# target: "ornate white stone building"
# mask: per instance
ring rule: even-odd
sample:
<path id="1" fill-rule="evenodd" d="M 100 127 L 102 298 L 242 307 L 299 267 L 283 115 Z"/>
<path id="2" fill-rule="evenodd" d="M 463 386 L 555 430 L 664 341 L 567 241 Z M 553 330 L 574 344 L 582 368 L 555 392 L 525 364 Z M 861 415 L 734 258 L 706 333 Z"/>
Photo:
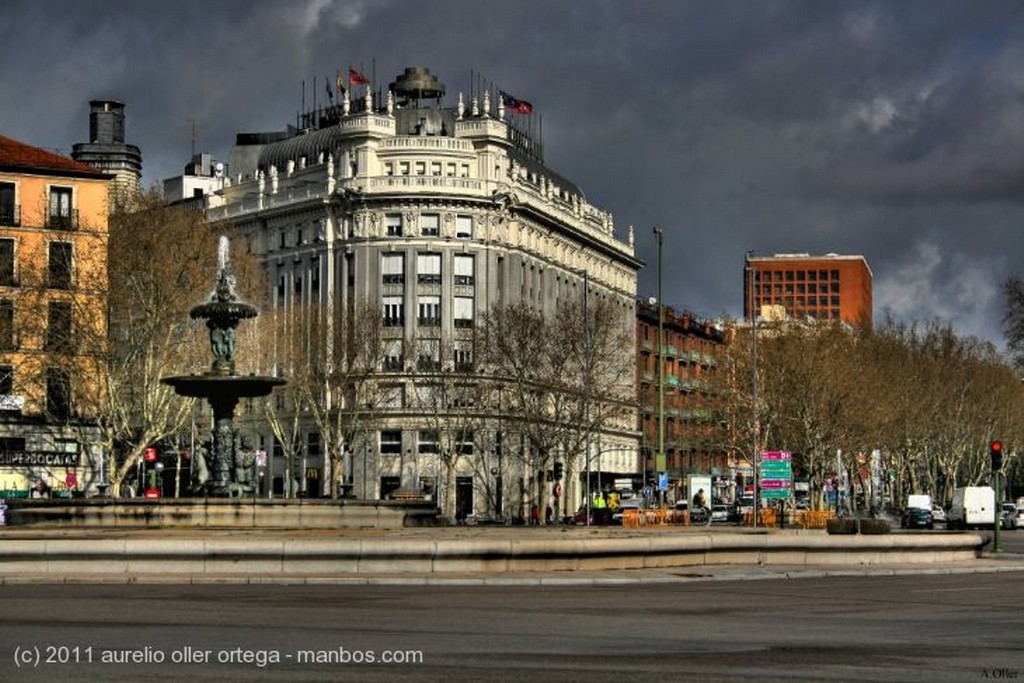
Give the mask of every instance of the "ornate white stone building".
<path id="1" fill-rule="evenodd" d="M 455 514 L 506 517 L 522 514 L 539 501 L 536 471 L 524 438 L 501 428 L 500 405 L 492 408 L 493 425 L 456 467 L 457 486 L 445 488 L 433 436 L 413 398 L 438 370 L 464 370 L 467 382 L 487 370 L 474 364 L 479 339 L 472 333 L 477 320 L 494 306 L 524 301 L 551 314 L 565 297 L 583 297 L 585 273 L 588 297 L 609 299 L 621 308 L 623 330 L 633 340 L 637 269 L 632 233 L 617 236 L 611 215 L 586 201 L 583 191 L 545 166 L 539 143 L 496 93 L 483 92 L 479 100 L 459 94 L 456 107 L 443 107 L 445 88 L 426 68 L 407 68 L 376 101 L 369 88 L 351 101 L 347 91 L 333 107 L 304 116 L 297 133 L 239 134 L 227 167 L 223 190 L 208 196 L 208 216 L 238 238 L 244 238 L 266 263 L 271 285 L 268 309 L 312 305 L 350 308 L 367 300 L 380 307 L 385 341 L 379 371 L 397 390 L 393 399 L 375 407 L 362 436 L 347 447 L 345 469 L 352 496 L 377 499 L 397 490 L 437 495 L 455 491 Z M 630 378 L 621 398 L 630 408 L 589 440 L 592 486 L 639 475 L 635 378 Z M 324 448 L 312 424 L 305 439 L 305 490 L 311 496 L 326 478 Z M 587 487 L 567 481 L 560 512 L 574 511 Z M 271 458 L 271 475 L 279 478 L 284 464 Z M 264 447 L 273 455 L 272 437 L 263 434 Z M 623 359 L 632 364 L 635 352 L 624 348 Z"/>

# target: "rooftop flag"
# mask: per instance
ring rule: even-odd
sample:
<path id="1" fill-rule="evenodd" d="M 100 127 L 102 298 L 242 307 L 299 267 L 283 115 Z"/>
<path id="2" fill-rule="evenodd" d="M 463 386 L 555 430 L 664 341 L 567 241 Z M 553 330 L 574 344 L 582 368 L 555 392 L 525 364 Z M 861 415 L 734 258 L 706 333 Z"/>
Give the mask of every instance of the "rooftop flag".
<path id="1" fill-rule="evenodd" d="M 336 90 L 339 94 L 344 93 L 346 89 L 344 83 L 344 77 L 341 71 L 338 69 L 336 79 Z"/>
<path id="2" fill-rule="evenodd" d="M 529 114 L 533 112 L 533 105 L 527 101 L 518 99 L 502 90 L 499 90 L 499 93 L 505 106 L 511 109 L 514 113 L 521 114 Z"/>
<path id="3" fill-rule="evenodd" d="M 349 79 L 350 87 L 353 85 L 369 85 L 371 81 L 357 70 L 350 67 L 349 72 Z"/>

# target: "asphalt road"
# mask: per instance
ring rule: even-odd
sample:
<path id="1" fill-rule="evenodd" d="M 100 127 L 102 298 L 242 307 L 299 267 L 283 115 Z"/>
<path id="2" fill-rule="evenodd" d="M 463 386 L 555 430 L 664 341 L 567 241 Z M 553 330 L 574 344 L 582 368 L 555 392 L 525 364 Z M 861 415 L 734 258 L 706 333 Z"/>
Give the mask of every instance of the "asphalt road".
<path id="1" fill-rule="evenodd" d="M 913 576 L 812 578 L 597 586 L 450 586 L 30 585 L 0 587 L 0 680 L 5 681 L 470 681 L 745 681 L 955 681 L 1024 679 L 1024 572 Z M 386 657 L 403 663 L 380 663 Z"/>

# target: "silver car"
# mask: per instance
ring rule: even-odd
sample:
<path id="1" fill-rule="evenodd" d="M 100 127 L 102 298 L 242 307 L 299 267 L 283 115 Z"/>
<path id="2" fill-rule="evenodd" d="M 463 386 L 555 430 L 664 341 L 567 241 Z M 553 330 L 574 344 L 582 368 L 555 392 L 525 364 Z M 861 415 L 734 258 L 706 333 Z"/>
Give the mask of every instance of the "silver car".
<path id="1" fill-rule="evenodd" d="M 1000 519 L 1001 529 L 1012 530 L 1018 527 L 1019 518 L 1018 520 L 1019 512 L 1017 506 L 1012 503 L 1003 503 Z"/>
<path id="2" fill-rule="evenodd" d="M 729 518 L 729 513 L 728 506 L 723 504 L 713 504 L 711 512 L 711 523 L 726 523 Z"/>

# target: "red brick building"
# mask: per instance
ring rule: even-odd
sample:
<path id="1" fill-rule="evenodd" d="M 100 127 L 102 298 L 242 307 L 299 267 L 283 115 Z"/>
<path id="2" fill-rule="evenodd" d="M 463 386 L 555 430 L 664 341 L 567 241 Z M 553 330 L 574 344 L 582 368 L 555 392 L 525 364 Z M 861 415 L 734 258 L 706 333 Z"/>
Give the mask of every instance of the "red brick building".
<path id="1" fill-rule="evenodd" d="M 814 256 L 807 254 L 777 254 L 773 256 L 747 256 L 744 269 L 744 317 L 749 321 L 754 310 L 764 319 L 778 319 L 785 317 L 801 320 L 812 319 L 822 321 L 840 320 L 850 325 L 871 327 L 873 315 L 872 288 L 872 273 L 864 257 L 859 255 L 848 256 L 833 254 Z"/>
<path id="2" fill-rule="evenodd" d="M 662 350 L 658 350 L 658 305 L 637 301 L 637 382 L 639 389 L 643 471 L 648 484 L 656 483 L 658 472 L 656 458 L 659 447 L 659 359 L 664 358 L 665 471 L 668 475 L 670 489 L 676 489 L 689 473 L 709 474 L 726 480 L 729 475 L 727 454 L 716 433 L 711 382 L 726 342 L 726 333 L 711 321 L 667 307 L 664 311 Z"/>

